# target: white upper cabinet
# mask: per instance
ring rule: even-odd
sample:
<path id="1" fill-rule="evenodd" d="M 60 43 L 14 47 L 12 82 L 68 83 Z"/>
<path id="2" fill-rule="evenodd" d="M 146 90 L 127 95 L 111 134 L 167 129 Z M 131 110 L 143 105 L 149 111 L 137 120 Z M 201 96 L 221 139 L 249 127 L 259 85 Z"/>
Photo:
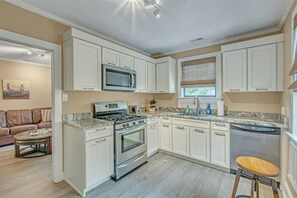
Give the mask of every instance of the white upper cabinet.
<path id="1" fill-rule="evenodd" d="M 147 92 L 147 63 L 146 61 L 135 58 L 134 61 L 134 68 L 136 72 L 136 91 L 139 92 Z"/>
<path id="2" fill-rule="evenodd" d="M 173 58 L 167 57 L 163 58 L 161 58 L 156 60 L 157 64 L 156 65 L 156 92 L 159 93 L 175 93 L 176 91 L 176 86 L 175 75 L 176 65 L 175 66 L 176 61 Z"/>
<path id="3" fill-rule="evenodd" d="M 120 53 L 120 67 L 123 67 L 127 69 L 133 70 L 134 68 L 134 58 L 131 56 L 124 54 Z"/>
<path id="4" fill-rule="evenodd" d="M 109 49 L 103 47 L 102 50 L 102 64 L 114 65 L 115 66 L 120 66 L 120 53 L 116 51 Z"/>
<path id="5" fill-rule="evenodd" d="M 247 62 L 246 57 L 247 51 L 248 50 L 245 49 L 241 50 L 237 50 L 224 53 L 223 54 L 223 86 L 224 92 L 230 92 L 247 91 Z"/>
<path id="6" fill-rule="evenodd" d="M 156 76 L 155 64 L 148 62 L 147 71 L 147 92 L 152 93 L 154 93 L 156 90 L 156 80 L 155 76 Z"/>
<path id="7" fill-rule="evenodd" d="M 272 91 L 276 90 L 276 85 L 277 87 L 276 80 L 276 69 L 277 71 L 276 64 L 277 59 L 276 52 L 276 44 L 271 44 L 273 45 L 267 45 L 258 47 L 250 48 L 248 50 L 248 90 L 251 91 Z"/>
<path id="8" fill-rule="evenodd" d="M 101 47 L 97 45 L 75 38 L 71 38 L 64 42 L 64 90 L 72 90 L 95 91 L 101 91 Z"/>
<path id="9" fill-rule="evenodd" d="M 283 79 L 284 51 L 283 47 L 284 35 L 281 34 L 261 38 L 222 46 L 223 60 L 223 82 L 224 92 L 238 92 L 243 91 L 252 92 L 283 91 Z"/>

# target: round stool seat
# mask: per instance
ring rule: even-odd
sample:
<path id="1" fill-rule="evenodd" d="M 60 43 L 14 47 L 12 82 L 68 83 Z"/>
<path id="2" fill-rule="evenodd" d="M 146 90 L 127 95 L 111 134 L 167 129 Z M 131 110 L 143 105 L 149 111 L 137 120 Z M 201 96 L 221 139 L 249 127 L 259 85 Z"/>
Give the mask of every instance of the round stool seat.
<path id="1" fill-rule="evenodd" d="M 278 176 L 280 171 L 278 167 L 271 163 L 265 160 L 259 158 L 247 156 L 240 156 L 236 158 L 236 162 L 239 167 L 252 173 L 260 176 L 273 177 Z"/>

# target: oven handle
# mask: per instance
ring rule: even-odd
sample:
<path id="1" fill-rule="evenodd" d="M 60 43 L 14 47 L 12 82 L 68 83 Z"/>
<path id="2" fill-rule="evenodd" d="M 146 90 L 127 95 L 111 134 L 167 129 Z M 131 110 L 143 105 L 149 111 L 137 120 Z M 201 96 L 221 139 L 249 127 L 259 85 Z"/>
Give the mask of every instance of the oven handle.
<path id="1" fill-rule="evenodd" d="M 120 168 L 125 167 L 131 164 L 136 162 L 142 158 L 146 155 L 147 155 L 146 151 L 145 153 L 136 159 L 132 161 L 127 163 L 128 164 L 123 164 L 117 167 Z"/>
<path id="2" fill-rule="evenodd" d="M 131 76 L 132 83 L 131 84 L 132 89 L 134 86 L 134 82 L 135 84 L 134 79 L 134 74 L 130 74 Z"/>
<path id="3" fill-rule="evenodd" d="M 117 130 L 122 132 L 118 132 L 119 135 L 122 135 L 132 133 L 139 130 L 143 129 L 147 126 L 146 125 L 142 125 L 142 126 L 134 128 L 131 129 L 131 128 L 121 130 Z"/>

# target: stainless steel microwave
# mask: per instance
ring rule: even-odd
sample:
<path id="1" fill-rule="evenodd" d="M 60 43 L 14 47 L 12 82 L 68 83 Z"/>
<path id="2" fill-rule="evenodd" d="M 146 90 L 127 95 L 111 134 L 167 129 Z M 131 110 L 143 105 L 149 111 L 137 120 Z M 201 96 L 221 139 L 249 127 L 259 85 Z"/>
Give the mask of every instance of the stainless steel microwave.
<path id="1" fill-rule="evenodd" d="M 135 91 L 136 89 L 136 71 L 119 67 L 110 65 L 103 64 L 103 73 L 102 71 L 103 79 L 103 90 L 120 91 Z"/>

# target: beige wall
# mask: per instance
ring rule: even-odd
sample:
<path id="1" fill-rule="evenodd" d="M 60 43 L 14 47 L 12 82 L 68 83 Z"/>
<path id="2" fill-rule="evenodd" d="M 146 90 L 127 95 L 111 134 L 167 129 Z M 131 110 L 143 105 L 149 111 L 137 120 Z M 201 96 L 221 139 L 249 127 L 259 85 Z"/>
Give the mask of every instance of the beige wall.
<path id="1" fill-rule="evenodd" d="M 0 91 L 1 89 L 0 98 L 0 110 L 21 109 L 28 109 L 42 107 L 47 107 L 51 106 L 51 68 L 47 67 L 34 65 L 15 62 L 9 61 L 0 60 L 0 76 L 1 84 Z M 25 99 L 3 100 L 2 79 L 11 80 L 25 80 L 30 82 L 30 99 Z"/>
<path id="2" fill-rule="evenodd" d="M 62 45 L 63 41 L 63 34 L 69 27 L 62 24 L 46 18 L 23 9 L 3 1 L 0 1 L 0 28 L 10 31 L 25 35 L 43 40 L 57 44 Z M 91 111 L 91 107 L 90 103 L 94 102 L 105 101 L 127 101 L 130 105 L 133 101 L 137 104 L 145 104 L 154 95 L 150 94 L 122 93 L 115 93 L 103 92 L 99 93 L 95 92 L 69 92 L 69 102 L 63 102 L 63 113 L 78 112 L 84 112 Z"/>
<path id="3" fill-rule="evenodd" d="M 280 113 L 281 105 L 281 99 L 282 93 L 222 93 L 225 102 L 225 106 L 227 106 L 229 110 L 239 111 L 260 112 L 265 112 Z M 172 54 L 170 56 L 176 59 L 198 55 L 208 53 L 221 51 L 221 45 L 217 45 L 193 50 Z M 158 101 L 158 106 L 167 106 L 176 107 L 178 103 L 177 94 L 154 94 L 154 98 Z M 280 33 L 281 32 L 277 32 L 259 36 L 249 38 L 252 39 L 257 38 L 274 34 Z M 248 40 L 249 39 L 243 39 L 239 41 Z M 233 42 L 238 42 L 237 40 Z M 177 64 L 176 67 L 177 70 Z M 177 79 L 177 73 L 176 76 Z"/>

